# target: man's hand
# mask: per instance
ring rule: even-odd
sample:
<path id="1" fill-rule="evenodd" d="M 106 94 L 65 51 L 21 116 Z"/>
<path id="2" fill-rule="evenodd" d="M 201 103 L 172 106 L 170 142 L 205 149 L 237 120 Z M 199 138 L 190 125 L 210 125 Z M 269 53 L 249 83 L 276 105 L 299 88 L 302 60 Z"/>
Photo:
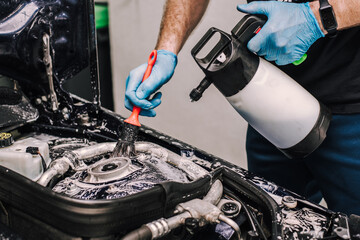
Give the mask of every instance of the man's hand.
<path id="1" fill-rule="evenodd" d="M 266 15 L 268 19 L 266 23 L 257 35 L 250 40 L 248 44 L 248 49 L 260 56 L 264 56 L 269 61 L 274 61 L 278 65 L 285 65 L 300 59 L 308 50 L 313 43 L 318 39 L 324 36 L 308 3 L 301 4 L 272 1 L 267 1 L 265 2 L 252 2 L 248 4 L 238 5 L 237 9 L 245 13 Z"/>
<path id="2" fill-rule="evenodd" d="M 169 51 L 163 50 L 157 50 L 157 58 L 155 63 L 152 69 L 151 75 L 143 82 L 141 82 L 147 66 L 147 63 L 143 64 L 136 68 L 132 70 L 127 78 L 126 82 L 125 103 L 125 107 L 131 111 L 133 107 L 135 105 L 142 109 L 140 115 L 152 117 L 156 115 L 154 108 L 160 105 L 162 96 L 160 92 L 156 93 L 151 100 L 146 99 L 151 95 L 156 92 L 163 85 L 169 81 L 173 74 L 177 63 L 177 56 L 173 53 Z"/>
<path id="3" fill-rule="evenodd" d="M 146 100 L 151 94 L 156 92 L 160 87 L 170 80 L 174 72 L 177 62 L 177 56 L 189 35 L 199 22 L 205 11 L 210 0 L 199 0 L 195 1 L 191 0 L 184 0 L 180 1 L 176 0 L 167 0 L 165 6 L 164 14 L 163 15 L 159 35 L 155 49 L 163 49 L 157 51 L 157 59 L 151 73 L 150 77 L 141 83 L 147 64 L 144 64 L 131 71 L 126 81 L 125 104 L 127 109 L 132 110 L 134 104 L 142 109 L 140 113 L 141 115 L 153 117 L 156 115 L 155 108 L 161 104 L 161 93 L 156 93 L 151 100 Z"/>

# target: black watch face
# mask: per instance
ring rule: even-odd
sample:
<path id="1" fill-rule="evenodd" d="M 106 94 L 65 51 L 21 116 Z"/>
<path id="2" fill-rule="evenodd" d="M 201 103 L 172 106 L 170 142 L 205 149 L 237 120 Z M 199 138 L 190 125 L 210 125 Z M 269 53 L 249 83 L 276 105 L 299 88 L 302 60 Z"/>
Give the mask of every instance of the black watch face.
<path id="1" fill-rule="evenodd" d="M 337 23 L 335 18 L 334 15 L 333 11 L 331 7 L 325 7 L 327 8 L 320 9 L 320 13 L 322 22 L 323 25 L 326 30 L 331 29 L 337 28 Z"/>

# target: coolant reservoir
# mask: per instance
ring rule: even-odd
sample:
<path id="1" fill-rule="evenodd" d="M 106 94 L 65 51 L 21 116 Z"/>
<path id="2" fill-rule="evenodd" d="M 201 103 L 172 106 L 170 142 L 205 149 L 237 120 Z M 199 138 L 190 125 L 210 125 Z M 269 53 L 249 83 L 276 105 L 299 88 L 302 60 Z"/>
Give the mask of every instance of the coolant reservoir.
<path id="1" fill-rule="evenodd" d="M 6 144 L 0 148 L 0 165 L 8 168 L 34 181 L 36 181 L 40 177 L 44 170 L 44 164 L 48 165 L 50 162 L 49 151 L 49 147 L 47 143 L 31 137 L 19 140 L 13 143 L 12 145 Z"/>

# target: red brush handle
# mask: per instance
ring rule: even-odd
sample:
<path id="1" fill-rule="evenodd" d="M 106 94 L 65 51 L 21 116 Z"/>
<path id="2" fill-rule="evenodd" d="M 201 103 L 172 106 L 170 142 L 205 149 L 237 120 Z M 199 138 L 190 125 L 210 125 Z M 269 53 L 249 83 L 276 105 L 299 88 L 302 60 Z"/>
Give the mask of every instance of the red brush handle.
<path id="1" fill-rule="evenodd" d="M 153 67 L 156 61 L 157 55 L 157 51 L 155 50 L 153 50 L 150 55 L 148 60 L 148 64 L 142 80 L 142 82 L 146 80 L 150 75 Z M 133 110 L 131 115 L 128 119 L 124 120 L 124 122 L 137 126 L 141 126 L 141 125 L 138 119 L 141 108 L 134 105 Z"/>

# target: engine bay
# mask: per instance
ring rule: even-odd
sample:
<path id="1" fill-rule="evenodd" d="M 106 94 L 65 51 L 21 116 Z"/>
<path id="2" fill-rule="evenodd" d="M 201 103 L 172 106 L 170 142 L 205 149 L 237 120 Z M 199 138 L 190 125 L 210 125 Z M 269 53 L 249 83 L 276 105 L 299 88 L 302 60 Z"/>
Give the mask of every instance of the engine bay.
<path id="1" fill-rule="evenodd" d="M 136 155 L 132 157 L 112 157 L 111 153 L 116 145 L 115 141 L 107 142 L 75 136 L 66 137 L 56 134 L 31 132 L 16 137 L 0 149 L 1 170 L 5 170 L 9 178 L 19 180 L 24 188 L 24 178 L 27 186 L 43 196 L 42 200 L 45 205 L 40 204 L 45 212 L 38 209 L 26 217 L 29 224 L 34 226 L 34 219 L 40 218 L 42 227 L 49 224 L 46 229 L 53 229 L 46 234 L 54 234 L 53 223 L 45 211 L 55 218 L 55 229 L 61 225 L 64 233 L 52 235 L 52 239 L 63 239 L 70 232 L 76 236 L 99 237 L 110 233 L 111 239 L 143 239 L 138 237 L 144 230 L 150 237 L 144 239 L 247 239 L 251 236 L 260 239 L 268 239 L 277 235 L 289 239 L 321 239 L 330 234 L 336 229 L 341 229 L 344 235 L 351 233 L 344 226 L 348 224 L 344 215 L 337 215 L 290 192 L 247 171 L 209 155 L 205 155 L 197 149 L 153 130 L 142 127 L 143 134 L 156 136 L 157 142 L 139 141 L 135 143 Z M 28 199 L 24 207 L 34 206 L 35 202 L 20 187 L 14 191 L 10 189 L 11 195 Z M 18 221 L 16 214 L 11 214 L 13 205 L 7 210 L 14 222 Z M 118 229 L 109 228 L 108 224 L 115 221 Z M 50 208 L 51 202 L 57 204 L 58 210 Z M 74 210 L 74 203 L 79 204 L 78 210 Z M 122 214 L 113 218 L 114 211 Z M 168 149 L 178 147 L 177 153 Z M 62 202 L 65 196 L 66 201 L 60 205 L 58 201 Z M 21 133 L 22 128 L 13 135 Z M 166 148 L 163 143 L 170 144 Z M 65 217 L 63 211 L 67 212 Z"/>

